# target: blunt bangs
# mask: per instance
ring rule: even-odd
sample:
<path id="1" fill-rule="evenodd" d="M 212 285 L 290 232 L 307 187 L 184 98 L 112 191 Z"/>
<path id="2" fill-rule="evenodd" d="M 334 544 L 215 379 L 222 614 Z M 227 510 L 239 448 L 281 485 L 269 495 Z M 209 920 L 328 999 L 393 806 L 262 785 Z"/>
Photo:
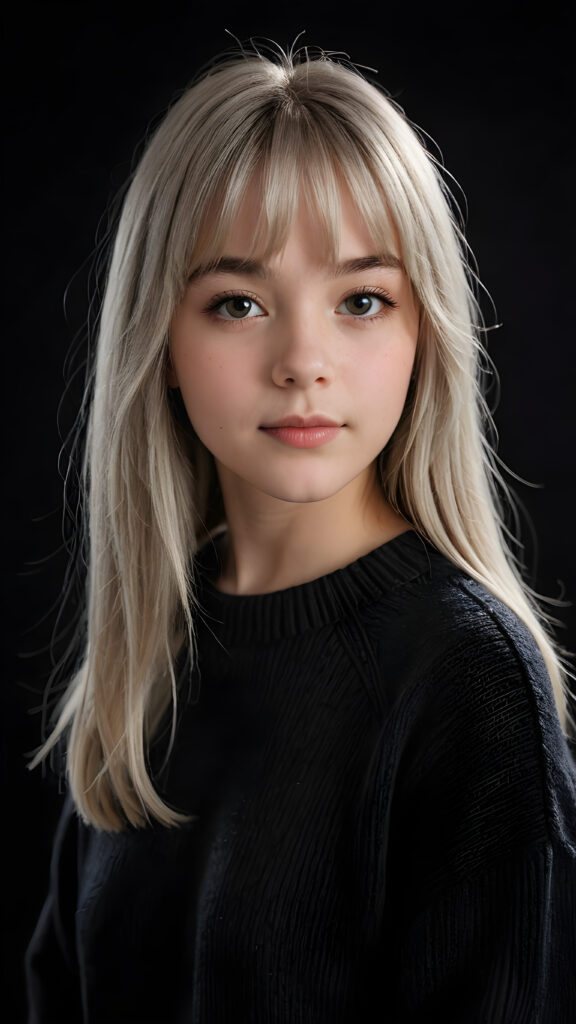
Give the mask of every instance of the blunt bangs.
<path id="1" fill-rule="evenodd" d="M 344 120 L 321 105 L 293 101 L 265 109 L 256 127 L 252 118 L 247 118 L 246 131 L 237 133 L 227 161 L 218 177 L 212 176 L 210 189 L 205 192 L 202 210 L 196 210 L 196 230 L 189 224 L 188 237 L 192 239 L 187 258 L 187 276 L 214 263 L 224 254 L 228 237 L 246 202 L 248 192 L 255 186 L 262 200 L 255 220 L 252 244 L 245 257 L 265 260 L 284 248 L 300 202 L 304 202 L 317 222 L 324 243 L 326 262 L 337 262 L 340 247 L 341 199 L 343 188 L 351 195 L 374 243 L 375 252 L 393 252 L 403 259 L 402 241 L 393 211 L 394 187 L 387 188 L 373 155 L 367 152 L 365 141 L 353 136 Z"/>

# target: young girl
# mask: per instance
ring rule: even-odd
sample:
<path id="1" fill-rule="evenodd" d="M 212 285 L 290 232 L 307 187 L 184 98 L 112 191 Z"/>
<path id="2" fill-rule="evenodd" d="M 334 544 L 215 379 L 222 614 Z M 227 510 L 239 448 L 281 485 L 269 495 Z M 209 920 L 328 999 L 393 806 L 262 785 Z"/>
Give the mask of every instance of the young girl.
<path id="1" fill-rule="evenodd" d="M 65 736 L 70 794 L 56 839 L 50 892 L 27 955 L 31 1021 L 103 1024 L 416 1022 L 565 1023 L 573 1019 L 575 776 L 562 728 L 568 722 L 561 666 L 505 543 L 498 478 L 483 434 L 488 418 L 480 390 L 478 313 L 462 237 L 450 212 L 439 171 L 399 109 L 351 68 L 324 57 L 250 55 L 219 62 L 175 103 L 149 144 L 128 190 L 115 242 L 101 316 L 85 471 L 89 503 L 88 635 L 84 656 L 41 757 Z"/>

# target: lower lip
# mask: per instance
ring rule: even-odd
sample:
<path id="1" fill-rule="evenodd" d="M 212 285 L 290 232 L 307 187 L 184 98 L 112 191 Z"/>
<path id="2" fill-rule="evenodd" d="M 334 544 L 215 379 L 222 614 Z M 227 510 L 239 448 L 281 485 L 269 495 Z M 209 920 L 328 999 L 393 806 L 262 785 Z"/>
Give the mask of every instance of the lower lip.
<path id="1" fill-rule="evenodd" d="M 341 429 L 340 427 L 314 426 L 304 428 L 287 426 L 285 427 L 278 427 L 260 428 L 267 434 L 284 444 L 295 448 L 308 449 L 319 447 L 333 440 Z"/>

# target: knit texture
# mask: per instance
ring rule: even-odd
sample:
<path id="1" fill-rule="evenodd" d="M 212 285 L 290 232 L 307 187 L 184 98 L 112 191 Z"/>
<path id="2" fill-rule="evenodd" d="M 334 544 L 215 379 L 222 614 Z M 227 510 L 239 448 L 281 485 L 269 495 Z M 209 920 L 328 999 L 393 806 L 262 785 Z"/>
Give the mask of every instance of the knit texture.
<path id="1" fill-rule="evenodd" d="M 239 597 L 220 593 L 209 582 L 219 568 L 212 545 L 199 557 L 200 596 L 199 663 L 192 672 L 184 651 L 179 664 L 179 710 L 176 745 L 165 766 L 167 724 L 150 751 L 150 769 L 164 798 L 196 819 L 178 830 L 153 827 L 114 834 L 87 828 L 67 805 L 55 845 L 50 893 L 27 955 L 31 1024 L 238 1024 L 304 1024 L 466 1022 L 493 1024 L 571 1024 L 575 1020 L 576 810 L 574 766 L 559 726 L 549 680 L 533 638 L 505 606 L 410 531 L 353 563 L 320 579 L 274 594 Z"/>

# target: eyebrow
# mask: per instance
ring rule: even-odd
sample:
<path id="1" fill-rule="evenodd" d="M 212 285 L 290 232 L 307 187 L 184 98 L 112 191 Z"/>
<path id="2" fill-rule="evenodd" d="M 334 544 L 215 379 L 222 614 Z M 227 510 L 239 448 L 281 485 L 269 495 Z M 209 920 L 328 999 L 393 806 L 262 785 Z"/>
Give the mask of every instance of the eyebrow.
<path id="1" fill-rule="evenodd" d="M 253 259 L 229 256 L 223 256 L 209 264 L 197 268 L 189 277 L 189 283 L 196 281 L 210 274 L 230 274 L 237 273 L 267 279 L 274 277 L 274 273 L 265 265 L 261 262 Z M 340 262 L 329 268 L 329 273 L 336 278 L 373 269 L 403 269 L 403 264 L 397 256 L 388 253 L 365 256 Z"/>

